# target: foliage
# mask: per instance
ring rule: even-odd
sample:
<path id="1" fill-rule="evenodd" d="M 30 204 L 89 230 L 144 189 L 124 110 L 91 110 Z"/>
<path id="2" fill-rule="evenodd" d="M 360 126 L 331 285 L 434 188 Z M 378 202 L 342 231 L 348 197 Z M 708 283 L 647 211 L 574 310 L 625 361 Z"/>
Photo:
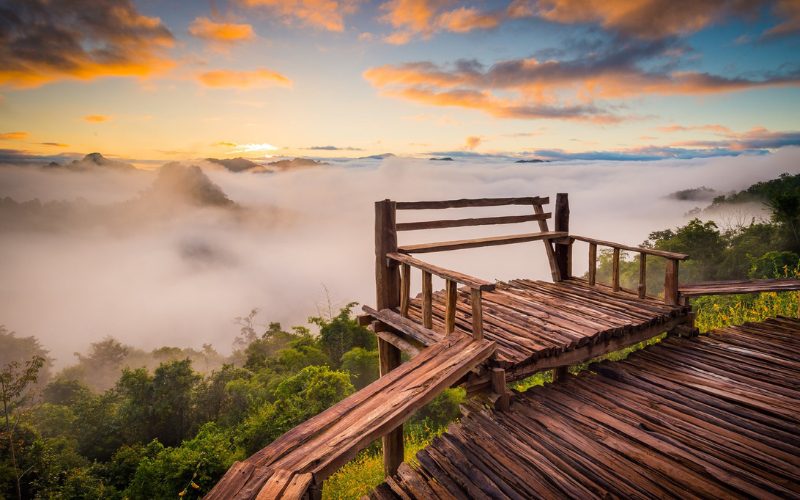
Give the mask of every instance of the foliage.
<path id="1" fill-rule="evenodd" d="M 373 350 L 378 346 L 374 335 L 367 329 L 359 325 L 352 315 L 352 309 L 357 304 L 353 302 L 348 304 L 340 310 L 339 314 L 329 319 L 321 317 L 310 317 L 309 322 L 320 327 L 320 342 L 323 350 L 328 356 L 334 368 L 340 367 L 343 355 L 357 346 L 369 350 Z"/>
<path id="2" fill-rule="evenodd" d="M 352 383 L 357 389 L 361 389 L 377 379 L 379 375 L 379 358 L 377 350 L 368 350 L 361 347 L 354 347 L 345 353 L 341 359 L 341 368 L 350 374 Z"/>

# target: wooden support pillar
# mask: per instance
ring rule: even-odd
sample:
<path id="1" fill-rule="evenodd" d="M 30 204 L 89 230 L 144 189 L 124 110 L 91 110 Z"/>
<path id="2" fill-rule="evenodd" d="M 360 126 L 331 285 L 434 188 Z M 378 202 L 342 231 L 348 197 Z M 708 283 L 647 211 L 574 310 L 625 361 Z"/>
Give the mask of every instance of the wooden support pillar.
<path id="1" fill-rule="evenodd" d="M 562 366 L 552 370 L 552 382 L 554 383 L 562 381 L 567 377 L 569 373 L 567 366 Z"/>
<path id="2" fill-rule="evenodd" d="M 612 287 L 615 292 L 620 290 L 620 248 L 613 248 L 612 265 Z"/>
<path id="3" fill-rule="evenodd" d="M 433 327 L 432 316 L 432 274 L 427 271 L 422 271 L 422 286 L 423 304 L 422 311 L 423 327 L 430 329 Z"/>
<path id="4" fill-rule="evenodd" d="M 387 253 L 397 252 L 397 237 L 395 219 L 396 209 L 395 202 L 388 200 L 375 202 L 375 243 L 376 265 L 376 305 L 378 310 L 389 308 L 397 308 L 400 304 L 400 277 L 396 263 L 387 259 Z M 387 476 L 395 473 L 402 462 L 404 457 L 403 440 L 403 426 L 401 425 L 382 437 L 384 470 Z M 378 337 L 380 375 L 383 376 L 401 364 L 401 351 L 396 347 L 382 339 Z"/>
<path id="5" fill-rule="evenodd" d="M 403 263 L 401 266 L 401 284 L 400 307 L 400 312 L 403 317 L 408 317 L 410 301 L 410 280 L 411 268 L 409 264 Z"/>
<path id="6" fill-rule="evenodd" d="M 569 219 L 570 211 L 567 193 L 558 193 L 556 198 L 554 222 L 554 230 L 560 232 L 569 232 Z M 571 259 L 571 244 L 567 243 L 555 243 L 555 259 L 559 274 L 561 280 L 568 279 L 571 277 L 570 263 Z"/>
<path id="7" fill-rule="evenodd" d="M 669 305 L 678 305 L 679 296 L 678 287 L 678 260 L 668 258 L 666 266 L 664 288 L 664 302 Z"/>
<path id="8" fill-rule="evenodd" d="M 588 276 L 589 286 L 595 286 L 596 282 L 597 258 L 597 245 L 594 243 L 589 243 L 589 259 Z"/>
<path id="9" fill-rule="evenodd" d="M 646 254 L 641 251 L 639 258 L 639 275 L 638 294 L 639 298 L 645 298 L 647 293 L 646 278 Z"/>
<path id="10" fill-rule="evenodd" d="M 455 321 L 457 302 L 457 282 L 449 279 L 446 282 L 446 297 L 445 320 L 445 334 L 447 335 L 451 333 L 455 330 Z"/>
<path id="11" fill-rule="evenodd" d="M 491 375 L 491 382 L 492 392 L 499 396 L 495 404 L 498 411 L 507 411 L 510 406 L 510 395 L 506 385 L 506 381 L 505 370 L 498 368 L 492 368 Z"/>
<path id="12" fill-rule="evenodd" d="M 482 301 L 482 294 L 481 290 L 477 288 L 473 288 L 471 291 L 472 326 L 473 330 L 473 336 L 474 340 L 478 341 L 483 339 L 483 324 Z"/>

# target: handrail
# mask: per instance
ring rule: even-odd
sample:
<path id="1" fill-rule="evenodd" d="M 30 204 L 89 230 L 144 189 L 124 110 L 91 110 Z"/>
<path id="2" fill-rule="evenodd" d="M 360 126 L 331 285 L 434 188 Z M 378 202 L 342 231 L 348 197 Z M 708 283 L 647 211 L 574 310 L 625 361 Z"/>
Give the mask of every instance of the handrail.
<path id="1" fill-rule="evenodd" d="M 495 198 L 467 199 L 428 201 L 404 202 L 395 202 L 395 208 L 399 210 L 436 209 L 458 208 L 479 207 L 514 205 L 540 205 L 549 203 L 549 197 L 540 197 Z"/>
<path id="2" fill-rule="evenodd" d="M 536 233 L 529 233 L 471 239 L 439 242 L 398 246 L 398 249 L 404 253 L 427 253 L 492 246 L 522 243 L 541 240 L 551 240 L 569 236 L 566 232 L 545 231 Z"/>
<path id="3" fill-rule="evenodd" d="M 549 213 L 524 215 L 471 218 L 437 220 L 396 223 L 396 231 L 410 231 L 428 229 L 437 229 L 471 226 L 507 224 L 514 224 L 532 221 L 539 221 L 549 218 L 553 215 Z"/>
<path id="4" fill-rule="evenodd" d="M 662 257 L 669 259 L 681 260 L 685 260 L 690 257 L 686 254 L 666 251 L 636 246 L 632 246 L 608 241 L 596 239 L 578 235 L 570 234 L 569 238 L 589 243 L 593 243 L 597 245 L 615 248 L 622 250 L 647 254 Z"/>
<path id="5" fill-rule="evenodd" d="M 405 254 L 397 253 L 389 253 L 386 257 L 402 264 L 407 264 L 423 271 L 426 271 L 441 278 L 454 281 L 475 289 L 479 289 L 483 291 L 490 291 L 495 289 L 495 283 L 478 278 L 462 273 L 433 265 Z"/>

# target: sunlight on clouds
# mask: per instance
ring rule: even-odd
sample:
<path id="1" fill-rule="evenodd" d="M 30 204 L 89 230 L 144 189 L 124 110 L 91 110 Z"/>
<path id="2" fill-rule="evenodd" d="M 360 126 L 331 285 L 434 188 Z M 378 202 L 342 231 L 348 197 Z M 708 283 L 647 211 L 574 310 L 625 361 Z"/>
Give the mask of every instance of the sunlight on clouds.
<path id="1" fill-rule="evenodd" d="M 266 143 L 252 143 L 248 144 L 236 144 L 233 153 L 239 154 L 244 153 L 266 153 L 279 150 L 279 148 L 270 144 Z M 220 144 L 227 144 L 225 143 L 217 143 Z M 264 155 L 268 157 L 271 155 Z"/>
<path id="2" fill-rule="evenodd" d="M 22 131 L 16 131 L 12 132 L 0 133 L 0 140 L 15 141 L 22 140 L 28 137 L 29 133 Z"/>
<path id="3" fill-rule="evenodd" d="M 249 71 L 221 70 L 210 71 L 199 75 L 198 79 L 200 83 L 207 87 L 216 88 L 237 88 L 241 89 L 258 88 L 278 85 L 277 86 L 291 87 L 292 82 L 289 78 L 277 72 L 262 68 Z"/>
<path id="4" fill-rule="evenodd" d="M 276 12 L 287 20 L 297 19 L 310 26 L 336 32 L 344 31 L 344 16 L 354 13 L 357 9 L 358 2 L 353 0 L 238 0 L 244 5 L 250 7 L 264 7 Z"/>
<path id="5" fill-rule="evenodd" d="M 110 116 L 97 114 L 93 114 L 91 115 L 87 115 L 83 117 L 84 120 L 91 123 L 100 123 L 105 122 L 110 120 L 111 118 Z"/>
<path id="6" fill-rule="evenodd" d="M 189 33 L 196 37 L 216 42 L 228 43 L 251 40 L 255 35 L 251 24 L 222 23 L 218 23 L 206 17 L 196 17 L 189 28 Z"/>

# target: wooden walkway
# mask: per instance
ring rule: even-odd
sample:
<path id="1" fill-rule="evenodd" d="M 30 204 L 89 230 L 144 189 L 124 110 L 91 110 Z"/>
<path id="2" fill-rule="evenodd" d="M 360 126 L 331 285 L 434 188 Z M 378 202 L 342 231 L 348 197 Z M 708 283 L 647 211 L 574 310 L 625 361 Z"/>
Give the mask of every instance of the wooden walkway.
<path id="1" fill-rule="evenodd" d="M 580 375 L 515 396 L 509 412 L 501 412 L 473 405 L 462 421 L 417 454 L 419 465 L 404 465 L 371 495 L 376 499 L 417 498 L 597 498 L 601 497 L 676 498 L 799 498 L 800 490 L 800 319 L 771 319 L 764 322 L 729 328 L 696 338 L 673 338 L 633 354 L 625 361 L 599 363 Z"/>
<path id="2" fill-rule="evenodd" d="M 493 291 L 484 291 L 482 297 L 484 338 L 497 342 L 498 349 L 492 364 L 508 369 L 530 364 L 542 358 L 560 355 L 584 346 L 593 345 L 653 327 L 667 329 L 664 325 L 677 318 L 684 318 L 689 311 L 687 307 L 666 305 L 663 301 L 651 297 L 639 298 L 636 294 L 622 290 L 615 292 L 609 287 L 600 285 L 590 286 L 583 280 L 574 278 L 555 283 L 522 279 L 496 283 Z M 471 307 L 469 289 L 460 289 L 458 296 L 456 314 L 456 331 L 470 333 L 472 328 Z M 444 331 L 445 295 L 444 291 L 433 294 L 433 330 L 442 336 Z M 418 323 L 422 321 L 421 296 L 410 303 L 409 318 Z"/>
<path id="3" fill-rule="evenodd" d="M 417 410 L 492 355 L 496 345 L 490 341 L 474 341 L 471 337 L 460 334 L 453 334 L 426 349 L 412 360 L 389 372 L 373 383 L 323 412 L 291 430 L 243 462 L 236 462 L 205 498 L 210 499 L 260 498 L 301 498 L 315 481 L 319 483 L 375 440 L 403 423 Z"/>
<path id="4" fill-rule="evenodd" d="M 739 294 L 765 292 L 780 292 L 800 290 L 800 279 L 792 278 L 788 279 L 737 280 L 729 281 L 714 281 L 683 285 L 679 286 L 679 294 L 684 297 L 693 297 L 707 295 L 716 295 Z"/>

